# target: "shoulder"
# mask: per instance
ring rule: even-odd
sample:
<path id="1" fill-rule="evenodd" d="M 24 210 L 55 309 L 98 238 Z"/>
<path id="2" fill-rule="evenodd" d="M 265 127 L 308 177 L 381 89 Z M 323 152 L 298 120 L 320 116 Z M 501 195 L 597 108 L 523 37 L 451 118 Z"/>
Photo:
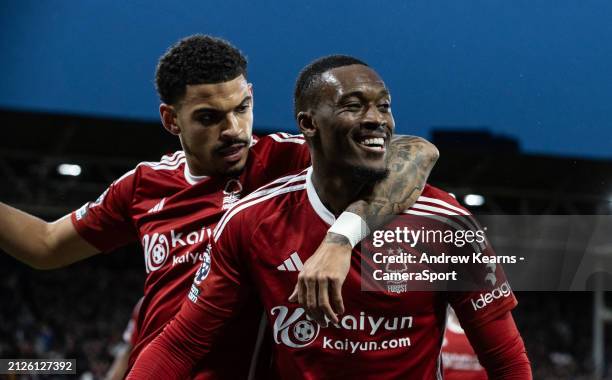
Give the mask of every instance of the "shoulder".
<path id="1" fill-rule="evenodd" d="M 404 214 L 412 215 L 425 218 L 440 223 L 457 230 L 463 230 L 467 229 L 476 231 L 480 229 L 479 224 L 472 214 L 456 200 L 454 196 L 443 190 L 427 184 L 424 190 L 413 206 L 404 212 Z"/>
<path id="2" fill-rule="evenodd" d="M 127 172 L 116 180 L 113 184 L 118 184 L 122 182 L 133 181 L 136 179 L 161 177 L 169 175 L 176 177 L 175 175 L 177 171 L 182 173 L 186 162 L 185 154 L 182 150 L 162 156 L 159 161 L 144 161 L 139 163 L 131 170 Z"/>
<path id="3" fill-rule="evenodd" d="M 259 142 L 263 142 L 265 144 L 275 145 L 284 144 L 294 144 L 303 145 L 305 142 L 304 136 L 301 134 L 291 134 L 284 132 L 275 132 L 259 138 Z"/>
<path id="4" fill-rule="evenodd" d="M 294 198 L 296 194 L 305 191 L 306 187 L 306 182 L 307 170 L 303 170 L 298 173 L 279 178 L 261 187 L 245 197 L 231 207 L 223 216 L 220 220 L 215 229 L 213 235 L 214 241 L 218 240 L 221 235 L 230 225 L 240 224 L 240 220 L 248 220 L 250 225 L 254 227 L 258 220 L 276 211 Z"/>
<path id="5" fill-rule="evenodd" d="M 428 184 L 426 184 L 425 188 L 413 207 L 405 211 L 414 210 L 421 210 L 441 213 L 447 215 L 463 215 L 467 216 L 472 214 L 467 209 L 460 204 L 453 195 L 443 190 Z"/>
<path id="6" fill-rule="evenodd" d="M 306 148 L 305 140 L 302 134 L 295 135 L 283 132 L 278 132 L 259 137 L 253 136 L 251 147 L 251 151 L 255 154 L 263 154 L 276 152 L 280 152 L 288 150 L 293 150 L 297 147 L 302 147 Z"/>

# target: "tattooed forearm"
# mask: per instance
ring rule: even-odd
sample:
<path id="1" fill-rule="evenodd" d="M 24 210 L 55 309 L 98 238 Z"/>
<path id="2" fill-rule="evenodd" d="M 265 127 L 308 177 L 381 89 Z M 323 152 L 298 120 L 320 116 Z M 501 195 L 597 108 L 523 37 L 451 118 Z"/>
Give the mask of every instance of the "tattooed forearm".
<path id="1" fill-rule="evenodd" d="M 386 179 L 377 183 L 371 188 L 364 192 L 360 200 L 353 203 L 345 210 L 355 213 L 365 219 L 397 214 L 412 206 L 421 194 L 431 170 L 440 155 L 437 148 L 426 140 L 413 136 L 398 136 L 391 142 L 387 158 L 387 165 L 390 173 Z"/>

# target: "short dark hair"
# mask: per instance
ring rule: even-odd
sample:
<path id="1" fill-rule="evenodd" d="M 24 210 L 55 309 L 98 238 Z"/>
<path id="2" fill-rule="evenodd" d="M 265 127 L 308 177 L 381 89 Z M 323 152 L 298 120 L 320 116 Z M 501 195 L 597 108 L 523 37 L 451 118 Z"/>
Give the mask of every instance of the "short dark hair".
<path id="1" fill-rule="evenodd" d="M 307 109 L 317 103 L 319 99 L 318 92 L 318 87 L 322 74 L 334 68 L 357 64 L 369 67 L 366 63 L 354 57 L 345 55 L 330 55 L 318 59 L 312 62 L 302 69 L 296 82 L 294 93 L 294 117 L 297 117 L 298 113 Z"/>
<path id="2" fill-rule="evenodd" d="M 212 84 L 225 82 L 233 79 L 242 74 L 246 79 L 247 61 L 243 54 L 229 42 L 220 38 L 198 34 L 182 39 L 172 46 L 159 60 L 156 71 L 155 83 L 161 101 L 167 104 L 176 104 L 185 94 L 187 85 L 202 84 Z"/>

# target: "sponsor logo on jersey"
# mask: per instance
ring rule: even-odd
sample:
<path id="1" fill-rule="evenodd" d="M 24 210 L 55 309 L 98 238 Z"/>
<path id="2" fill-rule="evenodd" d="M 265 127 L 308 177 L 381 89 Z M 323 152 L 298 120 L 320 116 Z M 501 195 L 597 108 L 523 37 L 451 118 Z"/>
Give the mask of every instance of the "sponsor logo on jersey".
<path id="1" fill-rule="evenodd" d="M 303 267 L 303 264 L 297 252 L 293 252 L 282 264 L 276 268 L 280 271 L 288 271 L 290 272 L 301 271 Z"/>
<path id="2" fill-rule="evenodd" d="M 480 310 L 488 305 L 494 301 L 502 298 L 506 298 L 510 296 L 512 292 L 509 283 L 506 281 L 498 287 L 486 293 L 482 293 L 479 297 L 475 299 L 471 298 L 471 302 L 474 311 Z"/>
<path id="3" fill-rule="evenodd" d="M 386 280 L 387 291 L 393 293 L 402 293 L 407 291 L 407 280 L 403 280 Z M 408 265 L 405 263 L 396 263 L 386 262 L 385 269 L 386 273 L 402 273 L 408 271 Z M 396 252 L 391 248 L 387 250 L 387 256 L 401 255 L 403 252 L 401 248 L 397 248 Z"/>
<path id="4" fill-rule="evenodd" d="M 486 264 L 486 269 L 490 270 L 485 276 L 485 281 L 486 281 L 490 282 L 493 287 L 496 284 L 497 280 L 495 273 L 496 269 L 496 264 L 494 263 L 490 263 Z"/>
<path id="5" fill-rule="evenodd" d="M 75 214 L 76 220 L 79 221 L 84 218 L 87 214 L 89 209 L 95 207 L 99 205 L 103 202 L 105 195 L 108 193 L 109 189 L 108 187 L 94 202 L 89 202 L 85 204 L 76 211 Z"/>
<path id="6" fill-rule="evenodd" d="M 320 330 L 320 326 L 306 315 L 303 308 L 296 308 L 289 316 L 289 309 L 284 306 L 277 306 L 271 309 L 272 317 L 276 316 L 273 326 L 273 335 L 276 343 L 279 344 L 281 343 L 289 347 L 296 348 L 306 347 L 314 341 L 318 335 Z"/>
<path id="7" fill-rule="evenodd" d="M 89 208 L 89 203 L 87 203 L 79 208 L 75 213 L 76 220 L 78 221 L 82 219 L 87 215 Z"/>
<path id="8" fill-rule="evenodd" d="M 194 284 L 198 285 L 207 277 L 210 271 L 211 265 L 211 244 L 209 243 L 206 250 L 203 254 L 202 262 L 194 278 Z"/>
<path id="9" fill-rule="evenodd" d="M 188 295 L 189 300 L 193 302 L 194 303 L 196 303 L 199 295 L 200 294 L 200 290 L 197 285 L 193 284 L 192 285 Z"/>
<path id="10" fill-rule="evenodd" d="M 169 251 L 170 251 L 168 239 L 164 234 L 156 233 L 150 235 L 148 234 L 143 236 L 143 245 L 145 256 L 145 264 L 147 273 L 160 269 L 165 263 L 169 255 Z"/>
<path id="11" fill-rule="evenodd" d="M 300 348 L 308 346 L 316 339 L 320 332 L 321 326 L 306 315 L 304 308 L 296 308 L 289 315 L 289 309 L 285 306 L 277 306 L 271 309 L 271 316 L 275 317 L 273 325 L 273 335 L 276 343 L 285 345 L 294 348 Z M 345 330 L 366 332 L 370 336 L 374 336 L 381 331 L 392 331 L 408 329 L 412 328 L 413 320 L 413 316 L 389 317 L 376 317 L 369 315 L 361 311 L 359 315 L 346 314 L 341 317 L 338 324 L 333 324 L 328 321 L 328 325 L 322 328 L 335 328 Z"/>
<path id="12" fill-rule="evenodd" d="M 171 230 L 169 234 L 159 233 L 145 234 L 142 239 L 143 249 L 144 247 L 145 263 L 146 269 L 148 273 L 158 270 L 165 264 L 168 258 L 172 253 L 172 249 L 191 246 L 205 242 L 212 234 L 211 228 L 203 228 L 198 231 L 193 231 L 188 233 Z M 180 255 L 173 256 L 172 261 L 172 266 L 183 264 L 195 264 L 199 261 L 205 261 L 207 254 L 210 258 L 210 252 L 208 246 L 205 252 L 188 251 Z"/>

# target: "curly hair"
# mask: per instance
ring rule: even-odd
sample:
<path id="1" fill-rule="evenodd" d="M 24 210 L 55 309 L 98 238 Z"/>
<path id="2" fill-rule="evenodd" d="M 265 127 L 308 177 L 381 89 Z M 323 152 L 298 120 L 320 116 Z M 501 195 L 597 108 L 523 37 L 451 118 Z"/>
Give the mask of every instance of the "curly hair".
<path id="1" fill-rule="evenodd" d="M 246 79 L 247 65 L 247 60 L 241 52 L 227 41 L 219 38 L 198 34 L 182 39 L 172 46 L 159 60 L 156 71 L 155 82 L 157 91 L 162 102 L 169 104 L 176 104 L 185 94 L 187 85 L 206 84 L 212 84 L 224 82 L 231 80 L 242 74 Z"/>
<path id="2" fill-rule="evenodd" d="M 305 110 L 319 102 L 318 87 L 322 74 L 334 68 L 357 64 L 369 67 L 365 62 L 353 57 L 345 55 L 330 55 L 318 59 L 312 62 L 302 69 L 296 82 L 294 93 L 294 117 L 297 117 L 298 113 Z"/>

